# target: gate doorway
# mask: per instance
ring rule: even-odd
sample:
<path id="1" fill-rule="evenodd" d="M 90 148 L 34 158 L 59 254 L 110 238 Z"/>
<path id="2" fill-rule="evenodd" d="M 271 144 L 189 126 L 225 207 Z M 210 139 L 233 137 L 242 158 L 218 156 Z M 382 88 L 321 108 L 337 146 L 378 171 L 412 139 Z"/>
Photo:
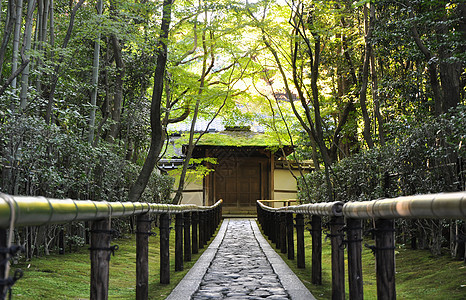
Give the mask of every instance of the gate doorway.
<path id="1" fill-rule="evenodd" d="M 224 208 L 228 210 L 255 210 L 256 200 L 268 198 L 267 191 L 267 183 L 268 181 L 266 161 L 255 158 L 239 158 L 234 160 L 222 161 L 215 167 L 214 178 L 214 199 L 223 199 Z"/>

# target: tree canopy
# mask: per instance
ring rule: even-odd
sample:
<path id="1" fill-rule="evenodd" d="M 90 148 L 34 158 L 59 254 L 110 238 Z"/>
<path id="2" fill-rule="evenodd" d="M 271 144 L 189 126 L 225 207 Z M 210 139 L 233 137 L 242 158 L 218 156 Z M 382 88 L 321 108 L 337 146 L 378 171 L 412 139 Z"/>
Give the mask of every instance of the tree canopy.
<path id="1" fill-rule="evenodd" d="M 276 143 L 295 147 L 294 160 L 312 160 L 316 170 L 321 170 L 326 190 L 319 201 L 338 199 L 339 179 L 337 163 L 374 151 L 385 151 L 394 145 L 416 149 L 418 144 L 406 145 L 400 142 L 431 124 L 445 119 L 460 120 L 465 102 L 466 66 L 466 3 L 462 1 L 405 0 L 399 1 L 268 1 L 201 0 L 197 1 L 98 0 L 94 1 L 12 0 L 0 2 L 0 138 L 1 168 L 0 191 L 8 193 L 103 200 L 129 200 L 161 201 L 156 187 L 159 175 L 152 171 L 162 155 L 174 123 L 184 122 L 193 126 L 188 138 L 187 167 L 192 149 L 200 136 L 193 131 L 198 120 L 220 120 L 226 126 L 259 124 Z M 437 166 L 464 158 L 464 136 L 459 125 L 434 129 L 442 133 L 432 140 L 435 157 L 430 155 L 409 164 Z M 464 183 L 464 168 L 460 167 L 456 180 Z M 449 144 L 453 148 L 447 153 L 437 150 Z"/>

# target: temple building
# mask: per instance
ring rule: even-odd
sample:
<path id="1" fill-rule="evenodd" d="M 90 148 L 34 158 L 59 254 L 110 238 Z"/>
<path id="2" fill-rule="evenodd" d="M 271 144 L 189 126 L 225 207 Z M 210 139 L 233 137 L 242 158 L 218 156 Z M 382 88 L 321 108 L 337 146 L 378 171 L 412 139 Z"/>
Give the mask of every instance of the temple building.
<path id="1" fill-rule="evenodd" d="M 309 172 L 312 166 L 308 163 L 292 163 L 284 158 L 293 152 L 292 146 L 270 145 L 270 139 L 267 140 L 264 133 L 250 131 L 248 127 L 227 127 L 224 131 L 207 133 L 203 137 L 195 147 L 193 153 L 193 158 L 215 158 L 217 163 L 203 162 L 207 168 L 213 170 L 201 179 L 189 178 L 184 190 L 182 203 L 190 203 L 200 205 L 210 205 L 223 198 L 224 212 L 232 214 L 254 213 L 256 209 L 256 200 L 285 200 L 297 198 L 297 187 L 296 180 L 293 175 L 300 176 L 300 172 Z M 182 164 L 182 158 L 168 160 L 164 160 L 158 165 L 170 174 L 176 173 L 170 171 Z M 181 154 L 186 151 L 187 146 L 183 145 Z M 274 207 L 283 205 L 283 203 L 277 202 Z"/>

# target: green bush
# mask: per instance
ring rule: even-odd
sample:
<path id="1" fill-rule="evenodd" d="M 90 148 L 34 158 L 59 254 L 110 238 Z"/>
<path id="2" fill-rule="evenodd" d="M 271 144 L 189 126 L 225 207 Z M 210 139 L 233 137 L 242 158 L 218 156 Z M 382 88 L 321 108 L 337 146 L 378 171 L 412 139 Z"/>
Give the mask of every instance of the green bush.
<path id="1" fill-rule="evenodd" d="M 466 131 L 466 106 L 461 106 L 449 113 L 436 118 L 428 118 L 421 123 L 403 120 L 397 120 L 387 125 L 389 133 L 389 140 L 384 147 L 379 147 L 356 154 L 337 163 L 332 166 L 331 175 L 335 201 L 363 201 L 386 197 L 427 193 L 451 192 L 465 189 L 464 179 L 466 175 L 464 165 L 466 157 L 465 143 Z M 324 171 L 320 170 L 306 175 L 298 181 L 298 185 L 300 189 L 298 196 L 302 202 L 327 202 Z"/>

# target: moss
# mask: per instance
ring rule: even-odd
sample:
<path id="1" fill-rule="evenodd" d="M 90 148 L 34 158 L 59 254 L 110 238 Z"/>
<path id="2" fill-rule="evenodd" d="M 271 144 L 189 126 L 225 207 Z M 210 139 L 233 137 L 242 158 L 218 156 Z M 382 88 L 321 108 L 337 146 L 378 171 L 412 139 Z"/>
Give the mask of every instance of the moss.
<path id="1" fill-rule="evenodd" d="M 235 146 L 239 147 L 246 146 L 257 146 L 278 147 L 279 145 L 275 137 L 265 133 L 261 133 L 246 131 L 221 131 L 223 132 L 210 133 L 204 134 L 201 139 L 198 143 L 198 145 L 211 146 Z M 177 144 L 183 145 L 188 143 L 189 135 L 183 135 L 183 137 L 178 140 Z M 197 134 L 195 138 L 196 138 L 200 135 Z"/>
<path id="2" fill-rule="evenodd" d="M 12 272 L 19 267 L 24 270 L 24 277 L 17 281 L 13 288 L 13 299 L 89 299 L 90 281 L 90 267 L 89 252 L 85 246 L 77 252 L 63 255 L 53 254 L 47 257 L 35 258 L 28 262 L 23 262 L 12 266 Z M 119 249 L 110 259 L 109 294 L 109 299 L 135 299 L 136 263 L 136 243 L 134 235 L 129 238 L 119 239 L 111 243 L 119 245 Z M 180 272 L 174 272 L 174 231 L 172 229 L 170 239 L 171 277 L 170 284 L 166 285 L 159 283 L 160 260 L 159 255 L 159 236 L 150 239 L 149 244 L 149 299 L 157 300 L 166 298 L 171 291 L 186 274 L 206 248 L 199 250 L 199 254 L 192 255 L 192 262 L 184 262 L 184 270 Z"/>
<path id="3" fill-rule="evenodd" d="M 396 285 L 397 299 L 439 299 L 459 300 L 466 298 L 466 265 L 461 261 L 456 261 L 447 256 L 432 257 L 428 250 L 413 250 L 398 248 L 396 252 Z M 322 245 L 322 285 L 318 286 L 311 283 L 311 239 L 309 234 L 305 234 L 305 251 L 306 269 L 297 269 L 295 260 L 288 260 L 286 255 L 277 251 L 288 265 L 317 299 L 331 299 L 331 252 L 330 241 L 323 238 Z M 369 249 L 363 248 L 362 262 L 363 266 L 363 277 L 364 299 L 377 299 L 377 288 L 374 256 Z M 345 275 L 346 298 L 349 298 L 347 274 Z M 362 243 L 374 244 L 370 239 Z M 269 242 L 272 247 L 277 250 L 273 244 Z M 295 250 L 296 248 L 296 235 L 295 237 Z M 344 269 L 347 272 L 347 264 Z"/>

